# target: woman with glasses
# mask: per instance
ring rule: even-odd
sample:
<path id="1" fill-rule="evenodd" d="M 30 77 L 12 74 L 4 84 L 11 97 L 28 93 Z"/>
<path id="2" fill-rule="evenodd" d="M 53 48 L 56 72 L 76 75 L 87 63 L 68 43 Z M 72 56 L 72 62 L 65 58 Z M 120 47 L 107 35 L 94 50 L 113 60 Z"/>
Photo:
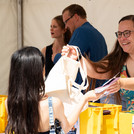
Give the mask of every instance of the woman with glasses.
<path id="1" fill-rule="evenodd" d="M 112 85 L 110 89 L 110 92 L 115 92 L 119 91 L 119 92 L 115 94 L 116 102 L 117 103 L 122 103 L 123 109 L 124 110 L 134 110 L 134 91 L 131 90 L 134 90 L 134 78 L 130 78 L 130 77 L 134 77 L 134 15 L 129 15 L 124 17 L 119 21 L 118 29 L 117 33 L 116 31 L 117 40 L 115 44 L 114 49 L 106 56 L 101 60 L 98 62 L 93 62 L 88 59 L 89 60 L 85 60 L 87 64 L 87 70 L 88 76 L 93 78 L 100 79 L 108 79 L 119 73 L 120 78 L 119 81 Z M 62 55 L 63 55 L 69 50 L 71 58 L 73 56 L 74 59 L 78 58 L 77 57 L 75 51 L 72 47 L 64 47 L 62 51 Z M 122 78 L 126 78 L 127 79 L 122 79 Z M 84 58 L 85 57 L 81 58 L 84 59 Z"/>
<path id="2" fill-rule="evenodd" d="M 45 69 L 44 74 L 45 72 L 45 76 L 46 78 L 48 74 L 51 69 L 54 65 L 54 58 L 57 53 L 61 53 L 62 47 L 68 43 L 70 39 L 71 35 L 70 31 L 67 29 L 65 29 L 65 25 L 62 18 L 62 15 L 61 15 L 54 17 L 51 22 L 50 29 L 51 37 L 55 39 L 54 40 L 52 44 L 48 46 L 43 48 L 42 51 L 42 52 L 45 57 Z"/>

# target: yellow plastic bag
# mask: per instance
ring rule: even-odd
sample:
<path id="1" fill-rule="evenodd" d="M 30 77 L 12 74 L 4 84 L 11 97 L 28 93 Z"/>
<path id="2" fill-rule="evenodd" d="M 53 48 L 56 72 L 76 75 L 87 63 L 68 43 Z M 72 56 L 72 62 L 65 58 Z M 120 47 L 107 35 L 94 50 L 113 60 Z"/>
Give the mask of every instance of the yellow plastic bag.
<path id="1" fill-rule="evenodd" d="M 7 96 L 5 95 L 0 95 L 0 133 L 6 132 L 5 131 L 6 126 L 7 124 L 7 114 L 5 106 L 5 101 L 7 98 Z"/>
<path id="2" fill-rule="evenodd" d="M 132 124 L 132 119 L 134 115 L 134 113 L 129 111 L 121 111 L 123 112 L 119 112 L 119 126 L 120 134 L 131 134 Z"/>
<path id="3" fill-rule="evenodd" d="M 119 134 L 119 112 L 121 111 L 122 107 L 121 105 L 108 104 L 96 103 L 89 102 L 90 107 L 89 107 L 84 111 L 80 114 L 80 134 Z M 106 115 L 103 114 L 105 109 L 105 111 L 110 111 L 110 114 Z"/>

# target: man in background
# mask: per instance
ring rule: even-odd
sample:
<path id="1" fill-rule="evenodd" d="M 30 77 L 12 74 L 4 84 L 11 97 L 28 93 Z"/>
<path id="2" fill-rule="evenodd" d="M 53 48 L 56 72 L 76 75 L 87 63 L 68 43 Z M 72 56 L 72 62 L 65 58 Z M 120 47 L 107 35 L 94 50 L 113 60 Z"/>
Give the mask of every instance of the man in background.
<path id="1" fill-rule="evenodd" d="M 72 4 L 64 9 L 62 13 L 63 20 L 65 24 L 66 28 L 70 30 L 72 34 L 72 36 L 68 44 L 70 45 L 74 45 L 79 47 L 81 51 L 83 56 L 87 55 L 90 59 L 90 60 L 95 62 L 101 60 L 106 54 L 107 56 L 107 46 L 104 38 L 102 34 L 87 21 L 87 16 L 86 12 L 83 7 L 77 4 Z M 81 78 L 79 74 L 76 80 L 79 84 L 81 82 Z M 97 81 L 96 83 L 96 87 L 100 86 L 102 83 L 102 81 Z"/>
<path id="2" fill-rule="evenodd" d="M 90 24 L 87 20 L 87 16 L 85 11 L 83 7 L 77 4 L 72 4 L 64 9 L 62 13 L 63 20 L 65 24 L 66 28 L 67 28 L 71 31 L 72 35 L 72 36 L 69 42 L 70 45 L 75 45 L 79 47 L 83 55 L 86 54 L 88 55 L 91 60 L 95 62 L 95 61 L 99 61 L 101 59 L 106 55 L 107 55 L 107 46 L 104 38 L 102 34 Z"/>
<path id="3" fill-rule="evenodd" d="M 71 4 L 62 11 L 62 15 L 64 23 L 65 23 L 65 27 L 70 30 L 72 35 L 70 40 L 68 44 L 71 45 L 78 46 L 80 49 L 83 56 L 87 55 L 90 59 L 90 60 L 95 62 L 100 60 L 105 56 L 106 56 L 108 52 L 107 51 L 107 46 L 104 38 L 102 34 L 87 21 L 87 16 L 86 12 L 83 7 L 77 4 Z M 77 83 L 81 83 L 82 81 L 80 74 L 78 73 L 76 80 Z M 95 88 L 96 87 L 100 86 L 105 81 L 99 80 L 98 81 L 97 79 Z M 91 84 L 89 89 L 90 90 L 91 88 Z"/>

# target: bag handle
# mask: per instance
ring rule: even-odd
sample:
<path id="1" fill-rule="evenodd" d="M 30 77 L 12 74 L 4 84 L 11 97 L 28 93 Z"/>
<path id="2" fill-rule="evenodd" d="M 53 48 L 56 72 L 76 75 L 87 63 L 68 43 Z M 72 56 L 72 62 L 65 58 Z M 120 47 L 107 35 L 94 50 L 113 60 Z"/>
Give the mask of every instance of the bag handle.
<path id="1" fill-rule="evenodd" d="M 82 55 L 80 50 L 79 47 L 75 46 L 73 46 L 75 49 L 78 57 L 78 61 L 76 62 L 79 62 L 79 70 L 82 78 L 82 82 L 83 83 L 79 84 L 74 81 L 71 81 L 73 85 L 77 88 L 78 88 L 79 91 L 81 91 L 81 89 L 86 90 L 84 89 L 88 89 L 87 88 L 89 84 L 88 85 L 87 74 L 87 70 L 86 65 L 83 59 L 82 58 L 83 69 L 80 61 L 81 55 Z"/>

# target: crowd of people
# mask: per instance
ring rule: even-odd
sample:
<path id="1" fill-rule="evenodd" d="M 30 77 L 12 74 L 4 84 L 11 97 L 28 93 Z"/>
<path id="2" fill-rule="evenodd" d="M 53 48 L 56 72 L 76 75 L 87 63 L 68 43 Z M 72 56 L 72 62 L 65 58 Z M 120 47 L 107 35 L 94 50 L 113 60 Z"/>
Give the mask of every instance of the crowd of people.
<path id="1" fill-rule="evenodd" d="M 74 60 L 78 60 L 79 59 L 82 64 L 83 60 L 86 64 L 87 70 L 87 75 L 91 78 L 89 82 L 93 85 L 99 86 L 100 82 L 102 85 L 103 80 L 109 79 L 118 74 L 117 77 L 121 77 L 117 81 L 110 85 L 107 91 L 115 95 L 116 104 L 122 104 L 122 110 L 134 110 L 134 72 L 133 68 L 134 64 L 134 15 L 123 16 L 119 22 L 118 27 L 118 31 L 114 34 L 116 34 L 117 40 L 112 51 L 108 55 L 107 49 L 107 45 L 104 38 L 102 34 L 87 21 L 87 16 L 86 12 L 83 7 L 77 4 L 72 4 L 64 9 L 61 15 L 54 17 L 51 22 L 50 29 L 51 37 L 54 38 L 54 42 L 50 45 L 45 47 L 40 51 L 38 48 L 32 47 L 25 47 L 13 53 L 11 60 L 8 91 L 8 98 L 6 102 L 6 105 L 8 113 L 8 123 L 6 128 L 5 133 L 16 134 L 48 134 L 53 131 L 54 127 L 49 124 L 51 113 L 53 116 L 53 120 L 54 124 L 58 120 L 61 127 L 59 131 L 63 130 L 66 134 L 72 128 L 77 121 L 80 113 L 85 104 L 89 101 L 95 101 L 99 99 L 103 95 L 104 91 L 100 93 L 96 93 L 94 90 L 90 90 L 84 93 L 79 104 L 77 104 L 72 114 L 66 117 L 64 113 L 64 108 L 62 103 L 60 99 L 53 97 L 48 96 L 45 92 L 45 87 L 44 78 L 47 78 L 49 73 L 53 67 L 55 63 L 61 56 L 66 55 Z M 77 84 L 82 82 L 80 73 L 78 73 L 76 80 Z M 72 46 L 77 46 L 81 51 L 78 56 L 75 48 Z M 91 81 L 92 78 L 98 81 Z M 50 104 L 54 108 L 50 109 Z"/>

